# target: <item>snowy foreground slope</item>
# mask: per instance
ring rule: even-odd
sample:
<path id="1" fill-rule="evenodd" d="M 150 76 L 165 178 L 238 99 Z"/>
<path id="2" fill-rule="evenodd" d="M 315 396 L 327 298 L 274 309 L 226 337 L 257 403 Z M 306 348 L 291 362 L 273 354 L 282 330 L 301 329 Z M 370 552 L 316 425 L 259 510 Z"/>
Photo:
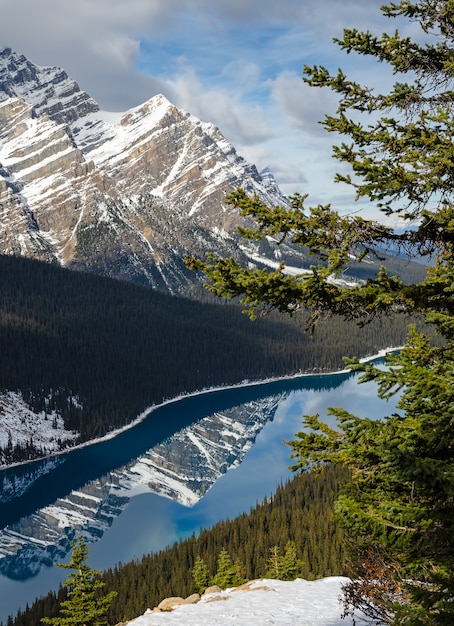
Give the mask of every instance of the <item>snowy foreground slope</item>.
<path id="1" fill-rule="evenodd" d="M 341 588 L 349 579 L 341 577 L 330 577 L 313 581 L 298 579 L 292 582 L 287 582 L 276 580 L 259 580 L 251 583 L 247 589 L 233 589 L 206 595 L 196 604 L 178 606 L 172 612 L 148 613 L 128 623 L 128 626 L 152 626 L 162 624 L 166 626 L 248 626 L 284 625 L 299 626 L 352 626 L 354 620 L 350 617 L 342 619 L 343 608 L 340 602 Z M 363 623 L 359 614 L 355 616 L 357 625 Z"/>

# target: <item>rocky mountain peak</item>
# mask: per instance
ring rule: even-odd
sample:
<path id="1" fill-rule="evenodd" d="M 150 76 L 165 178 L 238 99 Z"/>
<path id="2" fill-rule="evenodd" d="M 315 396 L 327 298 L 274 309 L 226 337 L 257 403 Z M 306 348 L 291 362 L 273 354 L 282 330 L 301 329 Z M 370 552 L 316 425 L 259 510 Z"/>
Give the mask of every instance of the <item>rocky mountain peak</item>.
<path id="1" fill-rule="evenodd" d="M 70 268 L 87 270 L 135 281 L 172 292 L 181 291 L 195 276 L 184 268 L 184 254 L 204 255 L 207 250 L 247 260 L 250 253 L 240 249 L 236 232 L 239 216 L 225 201 L 226 194 L 240 187 L 272 204 L 287 203 L 271 176 L 262 177 L 255 166 L 245 161 L 215 126 L 179 109 L 160 94 L 124 113 L 105 113 L 61 68 L 37 66 L 7 47 L 0 50 L 0 233 L 0 253 L 21 255 L 57 261 Z"/>
<path id="2" fill-rule="evenodd" d="M 17 54 L 10 48 L 5 47 L 0 50 L 0 98 L 3 94 L 8 97 L 21 97 L 27 102 L 33 105 L 38 115 L 45 114 L 58 123 L 70 123 L 90 113 L 99 110 L 97 103 L 86 93 L 81 91 L 77 83 L 67 75 L 65 71 L 58 67 L 40 67 L 30 62 L 25 56 Z"/>

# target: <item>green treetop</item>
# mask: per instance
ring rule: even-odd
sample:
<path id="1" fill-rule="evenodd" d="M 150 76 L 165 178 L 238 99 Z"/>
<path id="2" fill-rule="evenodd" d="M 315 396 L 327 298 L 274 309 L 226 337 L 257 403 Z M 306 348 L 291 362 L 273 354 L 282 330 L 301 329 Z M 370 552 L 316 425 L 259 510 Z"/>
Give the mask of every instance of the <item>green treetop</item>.
<path id="1" fill-rule="evenodd" d="M 105 583 L 99 578 L 101 572 L 93 569 L 87 564 L 88 548 L 80 535 L 73 545 L 71 560 L 68 564 L 57 564 L 62 568 L 75 571 L 70 574 L 64 584 L 68 590 L 68 599 L 61 602 L 60 616 L 53 618 L 43 618 L 41 622 L 58 626 L 107 626 L 106 615 L 111 601 L 117 594 L 113 591 L 104 596 L 100 592 Z"/>
<path id="2" fill-rule="evenodd" d="M 209 584 L 209 572 L 208 567 L 203 559 L 202 559 L 199 554 L 196 558 L 192 571 L 192 575 L 196 592 L 202 595 Z"/>
<path id="3" fill-rule="evenodd" d="M 302 574 L 303 562 L 297 555 L 297 550 L 295 542 L 289 540 L 286 545 L 284 555 L 280 554 L 279 546 L 274 546 L 270 548 L 270 555 L 268 561 L 268 568 L 265 574 L 265 578 L 273 578 L 288 581 L 294 580 Z"/>
<path id="4" fill-rule="evenodd" d="M 293 443 L 296 470 L 321 470 L 326 463 L 337 462 L 352 468 L 352 482 L 344 487 L 337 504 L 337 515 L 347 529 L 351 551 L 354 582 L 345 589 L 346 606 L 360 606 L 372 617 L 390 624 L 437 625 L 454 623 L 454 473 L 453 461 L 454 385 L 454 90 L 454 1 L 403 1 L 382 6 L 384 16 L 410 22 L 413 37 L 401 36 L 398 30 L 380 36 L 347 28 L 341 39 L 335 40 L 346 53 L 357 53 L 390 66 L 396 81 L 388 93 L 377 93 L 369 86 L 352 81 L 339 69 L 335 74 L 320 66 L 304 67 L 304 80 L 311 86 L 331 89 L 338 97 L 338 110 L 321 122 L 327 131 L 344 137 L 333 149 L 334 157 L 351 167 L 351 175 L 337 174 L 336 181 L 352 186 L 352 212 L 342 216 L 329 205 L 306 208 L 307 197 L 295 194 L 286 206 L 270 207 L 239 189 L 228 197 L 241 214 L 256 219 L 256 228 L 241 228 L 242 235 L 253 240 L 269 236 L 305 247 L 315 258 L 310 274 L 287 275 L 284 263 L 277 269 L 243 268 L 235 260 L 209 256 L 208 261 L 187 258 L 188 267 L 204 272 L 209 280 L 207 288 L 219 296 L 240 298 L 251 317 L 270 307 L 292 314 L 304 309 L 312 311 L 312 327 L 320 316 L 333 313 L 363 323 L 391 312 L 423 315 L 442 337 L 441 347 L 432 346 L 427 337 L 410 328 L 407 344 L 400 354 L 389 357 L 386 371 L 351 360 L 349 366 L 363 372 L 362 380 L 377 380 L 379 395 L 386 397 L 400 391 L 396 412 L 379 420 L 356 417 L 341 409 L 333 410 L 338 419 L 338 429 L 330 429 L 316 416 L 304 417 L 309 431 L 298 433 Z M 361 260 L 390 246 L 410 256 L 426 259 L 431 266 L 423 282 L 409 283 L 381 268 L 375 277 L 352 288 L 335 281 L 347 270 L 352 258 Z M 386 216 L 398 216 L 406 227 L 399 232 L 378 222 L 361 218 L 355 202 L 368 197 Z"/>
<path id="5" fill-rule="evenodd" d="M 222 549 L 218 556 L 217 565 L 217 571 L 210 584 L 217 585 L 223 589 L 240 585 L 247 581 L 244 577 L 244 565 L 239 561 L 232 562 L 230 555 L 226 549 Z"/>

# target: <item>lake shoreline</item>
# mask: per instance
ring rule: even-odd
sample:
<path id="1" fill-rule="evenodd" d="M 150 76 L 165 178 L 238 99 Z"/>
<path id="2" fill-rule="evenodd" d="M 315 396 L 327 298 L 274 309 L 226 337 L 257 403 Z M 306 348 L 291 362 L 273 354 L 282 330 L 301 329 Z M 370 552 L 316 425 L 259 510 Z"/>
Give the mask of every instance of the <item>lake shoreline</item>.
<path id="1" fill-rule="evenodd" d="M 59 450 L 38 458 L 11 464 L 0 467 L 0 472 L 17 467 L 34 464 L 47 459 L 51 459 L 68 453 L 74 450 L 80 449 L 110 440 L 135 427 L 145 420 L 149 415 L 161 407 L 189 398 L 225 390 L 238 389 L 246 387 L 258 386 L 280 381 L 317 376 L 323 376 L 340 375 L 348 373 L 348 369 L 322 372 L 300 373 L 286 376 L 274 377 L 252 381 L 245 380 L 238 384 L 226 385 L 222 385 L 215 387 L 204 388 L 200 390 L 188 393 L 184 392 L 172 398 L 167 399 L 160 403 L 149 406 L 132 421 L 119 428 L 112 431 L 101 437 Z M 385 356 L 390 353 L 401 350 L 403 346 L 386 348 L 373 355 L 358 359 L 362 364 Z"/>

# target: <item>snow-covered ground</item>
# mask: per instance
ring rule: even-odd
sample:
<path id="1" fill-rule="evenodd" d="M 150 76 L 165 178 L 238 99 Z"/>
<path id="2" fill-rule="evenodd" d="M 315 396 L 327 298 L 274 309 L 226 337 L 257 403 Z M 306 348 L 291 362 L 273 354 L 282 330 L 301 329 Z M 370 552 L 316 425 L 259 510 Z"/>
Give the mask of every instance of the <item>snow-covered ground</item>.
<path id="1" fill-rule="evenodd" d="M 283 625 L 296 626 L 352 626 L 354 622 L 350 616 L 342 620 L 343 609 L 340 599 L 342 592 L 342 587 L 349 579 L 340 577 L 329 577 L 313 581 L 308 581 L 300 579 L 290 582 L 275 580 L 261 580 L 251 583 L 247 589 L 230 590 L 204 595 L 198 603 L 179 606 L 170 612 L 153 613 L 149 611 L 142 616 L 128 623 L 128 626 L 251 626 Z M 358 626 L 362 623 L 361 614 L 356 614 L 355 619 Z"/>
<path id="2" fill-rule="evenodd" d="M 24 446 L 31 440 L 36 448 L 43 448 L 50 454 L 60 449 L 59 441 L 63 442 L 72 441 L 80 435 L 76 432 L 65 430 L 63 419 L 59 414 L 54 411 L 35 413 L 27 405 L 20 392 L 8 391 L 0 395 L 0 448 L 5 448 L 10 440 L 13 447 L 17 444 Z"/>

